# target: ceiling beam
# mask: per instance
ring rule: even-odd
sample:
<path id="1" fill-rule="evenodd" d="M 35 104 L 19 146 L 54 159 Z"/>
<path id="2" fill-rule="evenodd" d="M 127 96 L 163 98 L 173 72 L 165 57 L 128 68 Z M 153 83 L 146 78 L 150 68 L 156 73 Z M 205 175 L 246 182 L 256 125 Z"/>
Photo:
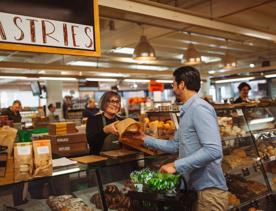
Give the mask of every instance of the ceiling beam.
<path id="1" fill-rule="evenodd" d="M 65 70 L 72 71 L 76 71 L 80 72 L 80 71 L 92 73 L 101 73 L 105 72 L 110 73 L 135 74 L 133 75 L 150 75 L 154 76 L 167 75 L 172 75 L 173 71 L 173 70 L 158 71 L 152 70 L 139 70 L 135 69 L 111 68 L 100 68 L 83 66 L 69 65 L 55 65 L 47 64 L 31 63 L 11 62 L 0 62 L 0 68 L 11 69 L 20 69 L 35 70 L 60 71 L 67 71 Z"/>
<path id="2" fill-rule="evenodd" d="M 268 40 L 276 42 L 276 34 L 269 33 L 254 29 L 244 27 L 227 23 L 221 22 L 223 21 L 212 20 L 202 17 L 190 14 L 186 10 L 182 9 L 166 8 L 162 8 L 162 6 L 158 7 L 158 4 L 152 5 L 146 4 L 146 1 L 136 2 L 131 1 L 127 0 L 118 0 L 114 1 L 106 0 L 99 0 L 99 5 L 111 8 L 125 11 L 157 18 L 162 19 L 198 26 L 232 33 L 237 34 L 241 34 L 246 36 Z"/>

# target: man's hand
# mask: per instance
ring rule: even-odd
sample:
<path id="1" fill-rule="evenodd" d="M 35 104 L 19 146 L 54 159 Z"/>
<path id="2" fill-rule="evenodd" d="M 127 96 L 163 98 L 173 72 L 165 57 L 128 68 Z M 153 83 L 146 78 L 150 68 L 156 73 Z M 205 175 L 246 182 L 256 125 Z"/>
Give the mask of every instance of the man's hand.
<path id="1" fill-rule="evenodd" d="M 103 129 L 104 133 L 109 134 L 107 133 L 111 133 L 117 135 L 118 135 L 118 131 L 116 127 L 115 128 L 115 124 L 117 122 L 112 123 L 108 125 L 106 125 Z"/>
<path id="2" fill-rule="evenodd" d="M 143 131 L 141 130 L 140 129 L 139 133 L 133 135 L 131 138 L 135 140 L 139 140 L 142 141 L 140 140 L 144 141 L 145 135 Z"/>
<path id="3" fill-rule="evenodd" d="M 162 173 L 169 173 L 173 174 L 176 173 L 176 168 L 174 163 L 170 163 L 163 165 L 160 169 L 159 171 Z"/>

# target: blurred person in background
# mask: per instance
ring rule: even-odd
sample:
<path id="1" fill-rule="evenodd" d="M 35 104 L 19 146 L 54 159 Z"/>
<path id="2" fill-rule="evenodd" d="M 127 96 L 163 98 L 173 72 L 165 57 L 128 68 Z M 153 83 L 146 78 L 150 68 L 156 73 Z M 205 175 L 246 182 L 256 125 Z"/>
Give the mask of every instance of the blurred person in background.
<path id="1" fill-rule="evenodd" d="M 3 111 L 3 115 L 7 115 L 9 120 L 11 120 L 15 123 L 21 123 L 22 118 L 20 112 L 22 108 L 22 105 L 20 101 L 19 100 L 15 100 L 12 105 L 11 107 L 10 105 L 10 107 Z"/>
<path id="2" fill-rule="evenodd" d="M 85 107 L 85 110 L 83 112 L 83 118 L 87 118 L 91 116 L 93 116 L 99 112 L 99 109 L 96 107 L 95 100 L 91 98 L 90 99 L 89 98 Z"/>
<path id="3" fill-rule="evenodd" d="M 234 101 L 235 105 L 237 103 L 241 103 L 245 102 L 245 103 L 250 101 L 248 97 L 248 94 L 251 89 L 251 87 L 248 83 L 244 82 L 243 82 L 241 83 L 240 83 L 238 87 L 239 93 L 239 98 L 238 98 Z"/>
<path id="4" fill-rule="evenodd" d="M 58 115 L 55 114 L 56 109 L 56 105 L 55 107 L 52 103 L 48 105 L 49 115 L 48 114 L 49 122 L 57 122 L 59 120 Z"/>

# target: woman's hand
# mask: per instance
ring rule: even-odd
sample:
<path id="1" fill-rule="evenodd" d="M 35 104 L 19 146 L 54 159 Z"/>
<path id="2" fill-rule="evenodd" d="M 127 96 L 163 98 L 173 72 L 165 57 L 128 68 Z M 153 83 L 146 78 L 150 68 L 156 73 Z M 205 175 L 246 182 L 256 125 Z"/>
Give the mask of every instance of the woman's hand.
<path id="1" fill-rule="evenodd" d="M 109 134 L 107 133 L 111 133 L 117 135 L 118 135 L 118 131 L 116 127 L 115 128 L 115 124 L 117 122 L 112 123 L 108 125 L 106 125 L 103 129 L 104 133 Z"/>

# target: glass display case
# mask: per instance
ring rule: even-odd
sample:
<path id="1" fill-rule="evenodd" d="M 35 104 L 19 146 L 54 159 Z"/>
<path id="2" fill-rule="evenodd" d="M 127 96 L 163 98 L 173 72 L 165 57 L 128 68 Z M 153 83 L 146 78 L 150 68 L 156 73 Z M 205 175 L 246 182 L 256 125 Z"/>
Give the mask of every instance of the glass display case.
<path id="1" fill-rule="evenodd" d="M 55 207 L 64 206 L 63 202 L 69 198 L 73 198 L 73 201 L 78 201 L 81 208 L 75 210 L 106 210 L 110 209 L 115 210 L 123 209 L 130 210 L 130 200 L 127 195 L 128 190 L 133 189 L 133 185 L 129 180 L 129 176 L 132 171 L 148 167 L 152 169 L 158 169 L 164 162 L 176 159 L 167 155 L 157 156 L 147 156 L 140 152 L 126 156 L 114 158 L 107 158 L 93 163 L 85 164 L 80 162 L 72 163 L 68 166 L 64 166 L 54 167 L 53 174 L 49 177 L 37 178 L 19 182 L 15 182 L 10 178 L 14 177 L 11 173 L 12 163 L 9 163 L 9 167 L 7 171 L 9 175 L 9 179 L 0 178 L 0 210 L 10 207 L 11 210 L 55 210 Z M 21 205 L 20 199 L 26 190 L 29 190 L 28 202 Z"/>
<path id="2" fill-rule="evenodd" d="M 229 190 L 229 210 L 242 210 L 246 211 L 250 208 L 254 208 L 262 210 L 270 211 L 274 210 L 276 206 L 276 202 L 274 194 L 276 187 L 276 129 L 274 132 L 274 113 L 276 116 L 276 106 L 267 107 L 247 106 L 237 107 L 233 106 L 225 107 L 222 106 L 216 110 L 221 137 L 224 157 L 222 161 L 222 166 Z M 177 122 L 178 118 L 178 112 L 171 112 L 148 112 L 147 115 L 150 121 L 161 120 Z"/>

